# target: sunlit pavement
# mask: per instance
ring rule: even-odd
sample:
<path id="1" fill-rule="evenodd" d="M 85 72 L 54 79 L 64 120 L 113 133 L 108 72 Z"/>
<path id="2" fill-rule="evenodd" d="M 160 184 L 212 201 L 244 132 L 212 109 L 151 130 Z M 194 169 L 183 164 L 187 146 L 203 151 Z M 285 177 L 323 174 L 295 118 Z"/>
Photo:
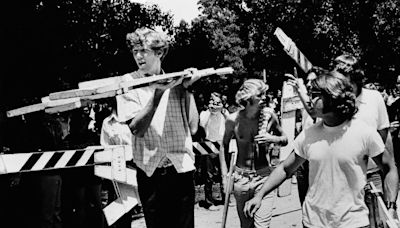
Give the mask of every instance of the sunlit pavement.
<path id="1" fill-rule="evenodd" d="M 278 197 L 275 203 L 275 207 L 273 213 L 273 217 L 271 223 L 271 228 L 291 228 L 295 227 L 300 228 L 302 227 L 301 220 L 301 210 L 299 201 L 298 197 L 297 184 L 289 184 L 290 191 L 290 195 L 283 197 Z M 196 203 L 195 208 L 195 228 L 220 228 L 221 226 L 223 206 L 217 206 L 221 209 L 217 211 L 211 211 L 200 207 Z M 227 219 L 226 228 L 239 228 L 240 224 L 235 205 L 229 207 Z M 144 218 L 140 218 L 132 222 L 132 228 L 146 228 Z M 230 197 L 232 198 L 234 205 L 234 197 Z"/>

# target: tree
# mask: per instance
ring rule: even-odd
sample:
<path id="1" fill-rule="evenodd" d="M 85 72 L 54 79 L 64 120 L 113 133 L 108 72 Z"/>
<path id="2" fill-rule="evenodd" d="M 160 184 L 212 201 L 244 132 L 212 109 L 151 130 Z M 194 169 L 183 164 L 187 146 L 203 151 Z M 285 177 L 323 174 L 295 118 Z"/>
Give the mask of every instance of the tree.
<path id="1" fill-rule="evenodd" d="M 276 27 L 281 27 L 293 40 L 314 65 L 330 69 L 333 59 L 340 54 L 347 53 L 354 55 L 359 58 L 369 80 L 394 80 L 394 74 L 399 73 L 399 34 L 400 0 L 373 1 L 365 0 L 348 1 L 332 0 L 321 1 L 305 0 L 293 0 L 289 1 L 269 0 L 254 1 L 250 0 L 198 0 L 202 14 L 199 20 L 205 22 L 201 25 L 207 27 L 202 30 L 207 31 L 212 44 L 210 48 L 216 51 L 216 64 L 235 67 L 235 76 L 240 80 L 246 77 L 256 77 L 261 78 L 261 72 L 266 68 L 268 82 L 273 90 L 279 89 L 282 84 L 282 74 L 292 70 L 295 63 L 285 54 L 273 33 Z M 191 32 L 190 28 L 187 33 Z"/>
<path id="2" fill-rule="evenodd" d="M 52 92 L 68 89 L 76 88 L 78 82 L 93 79 L 119 75 L 135 69 L 135 65 L 126 45 L 125 39 L 126 33 L 142 26 L 154 27 L 160 26 L 171 34 L 173 27 L 171 14 L 163 13 L 157 5 L 145 6 L 125 0 L 102 1 L 98 0 L 75 1 L 39 0 L 26 2 L 18 1 L 8 1 L 8 11 L 13 13 L 5 27 L 8 44 L 6 54 L 11 57 L 7 59 L 7 71 L 12 77 L 3 78 L 1 84 L 7 85 L 2 91 L 4 102 L 1 103 L 8 109 L 40 102 L 40 98 Z M 13 99 L 4 99 L 8 95 L 13 93 Z"/>

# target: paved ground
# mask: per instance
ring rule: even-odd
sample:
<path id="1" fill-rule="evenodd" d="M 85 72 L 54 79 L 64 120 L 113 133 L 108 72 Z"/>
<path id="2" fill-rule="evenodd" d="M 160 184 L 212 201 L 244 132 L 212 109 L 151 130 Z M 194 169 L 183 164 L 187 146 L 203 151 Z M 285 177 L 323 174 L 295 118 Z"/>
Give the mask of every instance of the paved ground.
<path id="1" fill-rule="evenodd" d="M 292 184 L 289 179 L 288 185 L 287 183 L 285 190 L 291 190 L 290 195 L 283 197 L 278 197 L 276 202 L 272 220 L 271 225 L 272 228 L 295 228 L 293 227 L 301 228 L 301 215 L 300 204 L 298 199 L 297 184 Z M 220 228 L 221 226 L 223 206 L 219 206 L 220 210 L 216 211 L 210 211 L 198 206 L 196 203 L 195 208 L 195 228 Z M 229 207 L 226 228 L 239 228 L 240 226 L 239 219 L 236 210 L 235 206 Z M 146 228 L 145 223 L 143 218 L 133 220 L 132 224 L 132 228 Z M 202 192 L 199 186 L 196 190 L 198 198 L 202 198 Z"/>

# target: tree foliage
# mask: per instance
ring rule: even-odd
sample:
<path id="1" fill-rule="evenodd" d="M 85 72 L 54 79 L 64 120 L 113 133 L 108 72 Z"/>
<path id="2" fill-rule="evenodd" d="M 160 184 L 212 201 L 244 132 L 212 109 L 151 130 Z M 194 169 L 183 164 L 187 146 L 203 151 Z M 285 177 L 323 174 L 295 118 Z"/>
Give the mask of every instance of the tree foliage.
<path id="1" fill-rule="evenodd" d="M 96 0 L 77 1 L 71 0 L 43 0 L 25 1 L 17 0 L 15 1 L 7 1 L 7 10 L 12 13 L 9 18 L 9 22 L 5 26 L 7 41 L 7 71 L 10 76 L 2 78 L 1 85 L 7 85 L 2 88 L 3 94 L 13 94 L 13 99 L 4 99 L 3 104 L 9 108 L 40 102 L 40 98 L 51 92 L 68 89 L 76 88 L 78 82 L 88 80 L 119 75 L 135 69 L 132 56 L 126 46 L 125 41 L 126 34 L 141 26 L 155 27 L 159 26 L 171 33 L 173 28 L 171 14 L 163 13 L 157 5 L 145 6 L 125 0 L 104 1 Z"/>
<path id="2" fill-rule="evenodd" d="M 202 97 L 206 100 L 210 92 L 219 91 L 227 95 L 232 103 L 234 94 L 243 80 L 251 77 L 262 78 L 264 70 L 271 90 L 277 90 L 282 86 L 283 74 L 292 71 L 296 65 L 284 52 L 281 45 L 273 34 L 276 27 L 282 28 L 314 65 L 329 68 L 333 58 L 343 53 L 351 53 L 360 58 L 370 80 L 379 80 L 389 84 L 400 71 L 400 0 L 356 0 L 352 1 L 336 0 L 291 0 L 287 1 L 275 0 L 198 0 L 201 15 L 190 23 L 182 21 L 178 26 L 173 27 L 171 14 L 163 13 L 158 6 L 145 6 L 125 0 L 114 0 L 110 1 L 94 0 L 77 1 L 69 0 L 38 0 L 28 1 L 16 0 L 4 2 L 8 22 L 3 21 L 6 38 L 6 71 L 1 83 L 3 106 L 9 109 L 36 102 L 50 92 L 73 88 L 80 81 L 119 75 L 134 70 L 136 66 L 125 44 L 125 34 L 141 26 L 160 26 L 172 36 L 175 41 L 163 65 L 167 72 L 182 70 L 189 67 L 206 68 L 232 66 L 235 70 L 234 75 L 226 77 L 208 77 L 200 80 L 196 85 L 197 97 Z M 14 99 L 6 99 L 11 93 Z"/>
<path id="3" fill-rule="evenodd" d="M 315 65 L 330 69 L 332 60 L 337 56 L 344 53 L 353 54 L 359 58 L 370 80 L 379 80 L 385 83 L 394 79 L 394 75 L 399 72 L 400 66 L 399 55 L 399 42 L 400 4 L 398 0 L 377 1 L 361 0 L 352 1 L 332 0 L 319 1 L 311 0 L 293 0 L 289 1 L 271 0 L 237 0 L 233 1 L 223 0 L 199 0 L 199 5 L 203 15 L 192 23 L 192 28 L 186 27 L 186 36 L 197 35 L 198 28 L 194 31 L 194 26 L 204 26 L 203 30 L 211 40 L 209 48 L 216 51 L 214 66 L 234 66 L 236 80 L 227 81 L 223 78 L 217 85 L 228 83 L 228 88 L 235 88 L 235 83 L 239 83 L 247 77 L 256 77 L 261 78 L 264 69 L 267 73 L 267 80 L 273 90 L 279 89 L 282 84 L 282 75 L 286 72 L 291 72 L 295 64 L 285 53 L 273 33 L 276 27 L 281 27 L 311 61 Z"/>

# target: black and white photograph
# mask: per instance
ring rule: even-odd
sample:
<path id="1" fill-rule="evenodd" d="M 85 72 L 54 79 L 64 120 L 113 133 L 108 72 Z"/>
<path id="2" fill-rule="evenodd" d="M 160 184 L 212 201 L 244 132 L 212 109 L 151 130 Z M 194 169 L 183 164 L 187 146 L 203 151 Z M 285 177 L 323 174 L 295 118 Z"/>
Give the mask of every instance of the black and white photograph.
<path id="1" fill-rule="evenodd" d="M 400 0 L 60 0 L 13 0 L 2 2 L 2 75 L 0 79 L 0 228 L 13 228 L 284 228 L 400 228 L 399 190 L 400 156 Z"/>

